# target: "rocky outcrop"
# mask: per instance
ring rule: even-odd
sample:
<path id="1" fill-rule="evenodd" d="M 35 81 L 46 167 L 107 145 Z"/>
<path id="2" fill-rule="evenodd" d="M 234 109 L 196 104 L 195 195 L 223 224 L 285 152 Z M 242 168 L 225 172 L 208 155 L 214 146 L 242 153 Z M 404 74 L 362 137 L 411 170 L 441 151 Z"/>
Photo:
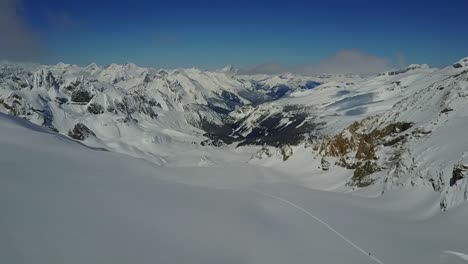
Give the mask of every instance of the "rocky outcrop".
<path id="1" fill-rule="evenodd" d="M 33 81 L 37 87 L 45 87 L 47 91 L 48 90 L 52 89 L 56 90 L 59 90 L 60 86 L 59 82 L 56 78 L 52 73 L 52 72 L 44 70 L 42 70 L 35 74 L 35 77 Z"/>
<path id="2" fill-rule="evenodd" d="M 151 106 L 150 101 L 143 95 L 134 94 L 132 95 L 123 97 L 121 101 L 117 100 L 114 101 L 112 106 L 110 106 L 112 110 L 116 110 L 128 116 L 137 113 L 141 113 L 149 116 L 152 118 L 156 118 L 157 116 L 153 109 L 153 106 Z"/>
<path id="3" fill-rule="evenodd" d="M 104 107 L 99 104 L 95 103 L 91 103 L 88 107 L 87 110 L 89 113 L 94 114 L 96 115 L 101 114 L 105 112 L 104 109 Z"/>
<path id="4" fill-rule="evenodd" d="M 402 143 L 408 135 L 402 133 L 413 127 L 411 123 L 399 122 L 376 127 L 372 128 L 374 119 L 370 118 L 362 121 L 357 121 L 342 132 L 332 137 L 326 137 L 321 144 L 318 152 L 324 157 L 334 157 L 336 160 L 335 165 L 354 170 L 351 184 L 361 187 L 371 184 L 372 180 L 368 176 L 383 169 L 379 162 L 377 152 L 379 148 L 389 147 Z M 322 168 L 327 168 L 330 166 L 322 166 Z"/>
<path id="5" fill-rule="evenodd" d="M 278 148 L 265 145 L 263 147 L 254 154 L 253 154 L 252 158 L 261 159 L 270 158 L 274 155 L 280 158 L 284 161 L 287 161 L 293 154 L 293 149 L 292 147 L 288 145 L 284 145 Z"/>
<path id="6" fill-rule="evenodd" d="M 72 82 L 69 85 L 64 88 L 66 92 L 67 91 L 73 91 L 77 89 L 81 84 L 81 81 L 77 80 Z"/>
<path id="7" fill-rule="evenodd" d="M 325 157 L 322 157 L 321 160 L 321 169 L 324 171 L 328 171 L 330 168 L 330 162 L 325 159 Z"/>
<path id="8" fill-rule="evenodd" d="M 88 103 L 93 97 L 88 91 L 82 90 L 76 90 L 78 91 L 74 91 L 71 95 L 71 100 L 72 102 L 81 103 Z"/>
<path id="9" fill-rule="evenodd" d="M 459 163 L 454 166 L 452 173 L 452 177 L 450 180 L 450 186 L 452 186 L 456 184 L 459 181 L 467 177 L 468 173 L 468 164 L 463 164 Z"/>
<path id="10" fill-rule="evenodd" d="M 288 160 L 293 154 L 293 148 L 292 150 L 291 146 L 287 145 L 284 145 L 280 147 L 280 152 L 282 156 L 283 160 L 284 161 Z"/>
<path id="11" fill-rule="evenodd" d="M 19 95 L 14 93 L 7 97 L 8 98 L 1 99 L 0 104 L 6 109 L 7 109 L 9 114 L 16 116 L 31 115 L 30 109 L 31 109 L 25 100 Z"/>
<path id="12" fill-rule="evenodd" d="M 440 203 L 440 206 L 443 211 L 448 209 L 448 208 L 456 206 L 468 200 L 468 151 L 462 154 L 461 159 L 454 165 L 452 170 L 450 179 L 448 184 L 444 184 L 446 188 L 441 188 L 442 194 L 442 199 Z"/>
<path id="13" fill-rule="evenodd" d="M 73 129 L 68 132 L 68 136 L 74 139 L 78 140 L 83 141 L 90 136 L 95 136 L 95 133 L 82 123 L 77 123 L 74 127 Z"/>

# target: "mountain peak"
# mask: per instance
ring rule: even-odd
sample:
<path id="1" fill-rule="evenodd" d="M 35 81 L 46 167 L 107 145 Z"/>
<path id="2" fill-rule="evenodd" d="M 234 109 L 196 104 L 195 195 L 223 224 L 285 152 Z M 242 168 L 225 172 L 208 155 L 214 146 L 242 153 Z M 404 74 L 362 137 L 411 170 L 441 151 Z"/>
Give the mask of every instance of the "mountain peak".
<path id="1" fill-rule="evenodd" d="M 234 65 L 229 64 L 227 65 L 218 71 L 220 72 L 227 73 L 236 74 L 238 71 L 238 69 L 233 66 Z"/>
<path id="2" fill-rule="evenodd" d="M 136 64 L 131 62 L 128 62 L 124 64 L 125 67 L 129 69 L 132 69 L 139 68 Z"/>
<path id="3" fill-rule="evenodd" d="M 466 58 L 463 58 L 458 61 L 452 65 L 455 68 L 461 68 L 468 67 L 468 57 L 464 57 Z"/>
<path id="4" fill-rule="evenodd" d="M 91 63 L 84 68 L 87 70 L 93 70 L 99 68 L 99 66 L 94 62 Z"/>

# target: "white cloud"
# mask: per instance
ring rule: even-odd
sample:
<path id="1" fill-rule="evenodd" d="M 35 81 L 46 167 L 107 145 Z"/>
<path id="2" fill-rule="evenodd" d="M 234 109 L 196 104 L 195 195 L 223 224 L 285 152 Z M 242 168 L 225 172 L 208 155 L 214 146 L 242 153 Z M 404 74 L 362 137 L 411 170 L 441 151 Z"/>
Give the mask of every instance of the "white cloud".
<path id="1" fill-rule="evenodd" d="M 241 73 L 246 74 L 273 74 L 282 73 L 290 71 L 286 66 L 280 64 L 272 63 L 264 63 L 266 64 L 255 65 L 255 66 L 248 69 L 242 70 L 241 69 Z"/>
<path id="2" fill-rule="evenodd" d="M 0 59 L 17 60 L 30 60 L 37 59 L 41 54 L 41 46 L 35 34 L 27 28 L 26 24 L 22 16 L 22 0 L 0 0 Z"/>
<path id="3" fill-rule="evenodd" d="M 390 68 L 390 62 L 386 59 L 374 56 L 364 54 L 356 50 L 342 50 L 331 56 L 315 64 L 309 64 L 293 67 L 289 67 L 279 64 L 264 64 L 258 65 L 243 71 L 245 74 L 253 74 L 264 73 L 271 74 L 289 72 L 300 74 L 318 74 L 322 73 L 339 74 L 344 74 L 348 73 L 355 74 L 365 74 L 381 72 Z"/>

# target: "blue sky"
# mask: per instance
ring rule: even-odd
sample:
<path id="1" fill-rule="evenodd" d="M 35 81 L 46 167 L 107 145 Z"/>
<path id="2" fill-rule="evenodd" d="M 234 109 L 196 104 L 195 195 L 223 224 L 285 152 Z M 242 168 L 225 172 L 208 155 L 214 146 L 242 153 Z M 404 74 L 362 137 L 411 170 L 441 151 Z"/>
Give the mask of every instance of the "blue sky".
<path id="1" fill-rule="evenodd" d="M 468 1 L 439 1 L 432 3 L 428 1 L 354 1 L 340 0 L 318 1 L 247 1 L 243 0 L 193 1 L 104 1 L 22 0 L 0 0 L 0 2 L 20 3 L 22 7 L 20 15 L 14 17 L 40 50 L 40 56 L 33 58 L 40 62 L 51 63 L 64 62 L 85 65 L 93 61 L 103 65 L 130 61 L 143 66 L 162 67 L 200 67 L 209 69 L 231 64 L 241 67 L 248 67 L 259 64 L 280 64 L 289 67 L 317 63 L 333 56 L 339 51 L 350 50 L 384 59 L 388 64 L 397 65 L 404 63 L 426 63 L 437 66 L 445 65 L 468 55 Z"/>

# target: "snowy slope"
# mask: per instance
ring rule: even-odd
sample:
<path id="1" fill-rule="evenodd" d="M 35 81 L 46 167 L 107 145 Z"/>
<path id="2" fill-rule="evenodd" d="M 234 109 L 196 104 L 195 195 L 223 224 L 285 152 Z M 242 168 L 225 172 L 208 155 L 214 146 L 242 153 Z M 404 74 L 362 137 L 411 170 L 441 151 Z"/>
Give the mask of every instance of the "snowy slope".
<path id="1" fill-rule="evenodd" d="M 288 96 L 272 102 L 263 104 L 246 112 L 243 108 L 230 113 L 238 119 L 246 118 L 245 126 L 258 123 L 257 116 L 263 116 L 257 112 L 284 112 L 285 107 L 291 106 L 303 108 L 308 113 L 309 117 L 317 117 L 317 122 L 327 122 L 326 133 L 335 133 L 345 128 L 355 121 L 373 115 L 379 114 L 391 109 L 394 104 L 409 95 L 413 94 L 421 89 L 421 85 L 428 85 L 432 82 L 425 80 L 438 70 L 429 68 L 425 65 L 410 65 L 407 70 L 399 74 L 388 72 L 375 77 L 362 78 L 358 76 L 336 76 L 309 90 L 305 89 L 294 91 Z M 442 76 L 438 75 L 431 80 L 436 80 Z"/>
<path id="2" fill-rule="evenodd" d="M 0 114 L 0 159 L 2 171 L 0 178 L 0 206 L 2 213 L 0 220 L 0 263 L 114 263 L 343 263 L 466 263 L 467 235 L 459 231 L 467 229 L 468 207 L 442 214 L 437 209 L 437 197 L 431 191 L 391 192 L 379 198 L 371 199 L 329 192 L 316 191 L 301 187 L 270 170 L 240 165 L 235 165 L 218 170 L 210 167 L 177 168 L 159 167 L 142 160 L 111 152 L 91 148 L 26 121 Z M 239 182 L 228 182 L 236 175 L 241 175 Z M 245 181 L 250 176 L 257 180 Z"/>
<path id="3" fill-rule="evenodd" d="M 188 156 L 185 162 L 195 165 L 201 163 L 216 163 L 215 159 L 219 155 L 208 155 L 204 147 L 200 148 L 200 143 L 208 139 L 203 134 L 221 131 L 230 133 L 231 129 L 223 124 L 229 119 L 228 113 L 251 102 L 247 99 L 259 95 L 265 100 L 270 99 L 268 88 L 258 89 L 251 85 L 253 81 L 246 81 L 232 73 L 233 69 L 211 72 L 195 69 L 158 70 L 149 68 L 142 68 L 130 63 L 123 65 L 112 64 L 103 68 L 93 63 L 85 67 L 60 63 L 56 65 L 38 65 L 2 63 L 0 73 L 0 112 L 18 116 L 83 141 L 89 145 L 104 147 L 120 152 L 150 160 L 158 164 L 181 164 L 182 155 Z M 291 89 L 301 89 L 293 85 L 306 81 L 305 77 L 291 78 L 285 80 L 291 83 Z M 281 85 L 288 83 L 282 80 Z"/>
<path id="4" fill-rule="evenodd" d="M 283 146 L 278 150 L 265 147 L 255 155 L 256 159 L 252 163 L 275 167 L 284 171 L 295 171 L 305 184 L 314 188 L 334 189 L 344 191 L 358 187 L 366 187 L 374 195 L 385 192 L 389 189 L 428 187 L 441 195 L 440 206 L 442 210 L 459 205 L 468 200 L 466 179 L 468 146 L 464 137 L 467 121 L 467 58 L 443 69 L 431 69 L 424 65 L 412 65 L 403 70 L 384 73 L 378 76 L 345 83 L 325 83 L 310 91 L 299 91 L 285 98 L 247 110 L 240 109 L 230 115 L 243 117 L 243 121 L 239 129 L 244 133 L 250 133 L 267 121 L 271 122 L 271 117 L 280 112 L 284 126 L 275 132 L 289 138 L 285 128 L 288 123 L 294 126 L 294 131 L 298 131 L 303 124 L 292 123 L 297 117 L 290 118 L 291 108 L 307 114 L 306 122 L 312 129 L 304 135 L 303 140 L 292 144 L 297 146 Z M 323 181 L 330 183 L 324 186 Z"/>
<path id="5" fill-rule="evenodd" d="M 243 164 L 272 168 L 285 173 L 284 177 L 291 178 L 311 188 L 344 192 L 364 190 L 369 196 L 376 196 L 393 189 L 429 188 L 440 197 L 439 203 L 442 210 L 457 206 L 468 200 L 467 167 L 467 146 L 463 136 L 466 126 L 467 60 L 463 59 L 443 69 L 430 68 L 426 65 L 411 65 L 403 69 L 385 72 L 376 76 L 334 75 L 300 76 L 291 74 L 269 75 L 238 75 L 236 69 L 229 66 L 217 71 L 194 69 L 159 70 L 139 67 L 134 64 L 100 66 L 93 64 L 83 67 L 68 64 L 46 65 L 2 63 L 0 73 L 0 112 L 20 117 L 82 142 L 86 145 L 126 154 L 168 167 L 201 167 L 222 168 L 228 165 Z"/>

